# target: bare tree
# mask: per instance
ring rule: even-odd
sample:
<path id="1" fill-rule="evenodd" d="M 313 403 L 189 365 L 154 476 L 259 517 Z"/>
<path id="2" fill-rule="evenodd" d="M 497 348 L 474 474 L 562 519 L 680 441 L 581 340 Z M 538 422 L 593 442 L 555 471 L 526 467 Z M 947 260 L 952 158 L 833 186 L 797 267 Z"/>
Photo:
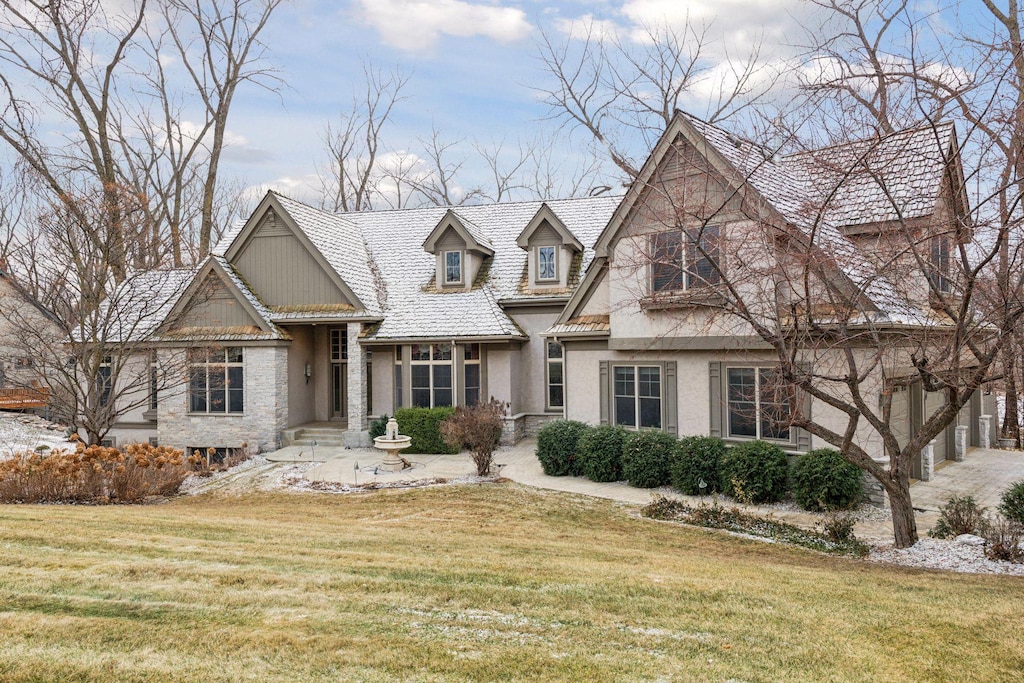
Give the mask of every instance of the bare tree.
<path id="1" fill-rule="evenodd" d="M 987 12 L 992 22 L 959 21 L 959 34 L 937 34 L 932 14 L 941 10 L 897 0 L 879 3 L 862 0 L 830 0 L 817 3 L 826 11 L 824 24 L 811 28 L 810 60 L 823 68 L 809 70 L 815 76 L 804 85 L 817 109 L 847 121 L 867 121 L 882 131 L 891 131 L 897 121 L 901 126 L 953 116 L 966 126 L 962 152 L 968 163 L 966 182 L 973 186 L 979 236 L 986 244 L 998 243 L 1001 249 L 992 261 L 988 275 L 996 285 L 989 296 L 990 320 L 1004 338 L 999 368 L 1006 396 L 1001 435 L 1021 444 L 1019 407 L 1021 395 L 1016 306 L 1024 293 L 1021 289 L 1022 193 L 1019 180 L 1024 176 L 1024 51 L 1017 3 L 1009 2 L 1004 9 L 991 0 L 976 8 Z"/>
<path id="2" fill-rule="evenodd" d="M 371 209 L 379 191 L 378 186 L 381 177 L 380 158 L 384 151 L 384 129 L 389 123 L 395 106 L 404 99 L 403 90 L 411 77 L 397 68 L 381 69 L 364 60 L 362 67 L 365 79 L 360 90 L 353 96 L 351 109 L 342 114 L 336 127 L 328 125 L 323 138 L 330 159 L 320 175 L 321 195 L 321 208 L 336 212 L 361 211 Z"/>
<path id="3" fill-rule="evenodd" d="M 628 182 L 637 176 L 642 157 L 669 123 L 684 99 L 698 87 L 710 86 L 707 120 L 714 122 L 733 117 L 756 103 L 771 89 L 776 79 L 760 61 L 760 45 L 754 45 L 748 54 L 734 62 L 728 53 L 720 54 L 718 63 L 711 57 L 709 28 L 687 21 L 681 28 L 665 25 L 642 27 L 642 39 L 631 42 L 629 37 L 602 34 L 594 22 L 584 26 L 580 36 L 569 35 L 559 38 L 549 30 L 543 31 L 537 48 L 540 64 L 549 84 L 535 86 L 550 109 L 550 116 L 568 128 L 582 130 L 603 155 L 610 159 Z M 721 64 L 728 68 L 730 79 L 713 70 Z M 709 83 L 711 78 L 719 78 L 719 83 Z"/>
<path id="4" fill-rule="evenodd" d="M 138 0 L 113 6 L 96 0 L 49 2 L 3 0 L 0 24 L 0 90 L 3 94 L 0 139 L 33 170 L 50 198 L 81 196 L 88 189 L 106 193 L 105 209 L 113 213 L 103 224 L 106 229 L 124 231 L 116 202 L 126 185 L 153 202 L 147 235 L 121 235 L 110 244 L 116 253 L 127 242 L 146 242 L 152 249 L 168 241 L 176 262 L 182 262 L 182 222 L 191 218 L 185 206 L 197 192 L 201 208 L 196 217 L 199 255 L 208 253 L 213 234 L 220 161 L 230 107 L 238 85 L 251 81 L 267 85 L 268 71 L 259 65 L 264 52 L 258 38 L 280 0 L 235 0 L 229 5 L 176 0 Z M 67 122 L 62 144 L 45 144 L 37 128 L 51 112 Z M 140 265 L 122 253 L 115 259 L 117 280 L 123 278 L 128 268 Z M 176 79 L 171 80 L 164 62 L 173 54 L 177 59 Z M 83 215 L 78 222 L 82 228 L 96 223 Z M 194 127 L 185 127 L 185 115 L 197 121 Z M 104 236 L 92 236 L 98 243 L 107 241 Z"/>
<path id="5" fill-rule="evenodd" d="M 643 197 L 638 220 L 645 226 L 616 249 L 619 272 L 638 287 L 635 297 L 646 310 L 659 312 L 662 335 L 722 335 L 744 339 L 770 370 L 757 370 L 727 397 L 731 429 L 788 440 L 796 428 L 837 448 L 846 459 L 871 475 L 888 493 L 896 545 L 905 548 L 918 540 L 909 484 L 914 464 L 931 441 L 953 422 L 976 390 L 991 381 L 1007 336 L 996 333 L 991 310 L 978 292 L 985 287 L 987 270 L 1013 232 L 999 221 L 981 226 L 978 214 L 968 211 L 963 178 L 949 124 L 928 125 L 909 135 L 882 136 L 778 159 L 765 147 L 695 121 L 697 129 L 719 141 L 718 153 L 731 161 L 732 171 L 709 163 L 694 146 L 681 141 L 675 146 L 676 161 L 632 191 Z M 899 161 L 942 169 L 936 206 L 912 210 L 914 195 L 900 185 Z M 941 400 L 923 414 L 922 425 L 906 434 L 892 414 L 895 394 L 912 383 Z M 997 320 L 1019 321 L 1024 312 L 1020 299 Z M 870 215 L 861 215 L 865 195 L 874 197 Z M 885 461 L 871 456 L 879 444 L 884 447 Z M 984 229 L 988 238 L 982 244 L 972 238 Z"/>

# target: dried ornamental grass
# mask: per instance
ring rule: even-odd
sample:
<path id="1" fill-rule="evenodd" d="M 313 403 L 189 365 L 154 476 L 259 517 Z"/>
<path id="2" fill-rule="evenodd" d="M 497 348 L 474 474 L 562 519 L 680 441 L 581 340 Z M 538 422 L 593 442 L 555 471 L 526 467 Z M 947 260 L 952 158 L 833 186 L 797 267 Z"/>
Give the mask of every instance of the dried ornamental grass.
<path id="1" fill-rule="evenodd" d="M 130 444 L 123 450 L 96 445 L 86 446 L 79 442 L 74 451 L 58 450 L 46 454 L 28 451 L 0 463 L 0 503 L 137 503 L 148 497 L 174 494 L 195 467 L 194 457 L 186 459 L 181 450 L 144 444 Z"/>

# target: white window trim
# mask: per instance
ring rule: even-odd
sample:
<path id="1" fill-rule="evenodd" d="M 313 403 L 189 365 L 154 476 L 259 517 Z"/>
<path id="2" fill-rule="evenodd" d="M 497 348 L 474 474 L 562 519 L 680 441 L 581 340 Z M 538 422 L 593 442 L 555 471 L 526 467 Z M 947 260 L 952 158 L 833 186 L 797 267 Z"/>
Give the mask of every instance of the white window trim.
<path id="1" fill-rule="evenodd" d="M 613 363 L 610 368 L 611 410 L 610 423 L 631 430 L 638 431 L 642 429 L 647 429 L 664 431 L 666 418 L 665 413 L 666 406 L 665 385 L 666 375 L 664 365 L 660 363 Z M 653 368 L 658 370 L 659 384 L 659 423 L 658 427 L 641 426 L 640 409 L 639 368 Z M 616 370 L 621 368 L 632 368 L 634 372 L 633 380 L 634 390 L 634 413 L 636 425 L 619 424 L 617 410 L 617 397 L 615 383 L 615 376 Z"/>
<path id="2" fill-rule="evenodd" d="M 539 283 L 545 283 L 556 282 L 560 280 L 559 267 L 559 247 L 552 245 L 539 245 L 534 248 L 535 254 L 535 271 L 536 275 L 535 280 Z M 542 277 L 541 272 L 541 249 L 552 249 L 552 258 L 554 266 L 554 275 L 551 277 Z"/>
<path id="3" fill-rule="evenodd" d="M 759 440 L 786 446 L 797 446 L 796 429 L 791 426 L 787 428 L 789 432 L 788 438 L 784 439 L 763 436 L 761 426 L 761 371 L 778 371 L 778 366 L 768 365 L 749 364 L 745 365 L 723 365 L 725 400 L 725 413 L 722 428 L 726 441 L 748 441 Z M 734 435 L 731 431 L 731 403 L 728 396 L 729 386 L 729 371 L 739 369 L 755 369 L 755 430 L 756 436 Z"/>
<path id="4" fill-rule="evenodd" d="M 465 254 L 463 250 L 447 250 L 442 252 L 442 282 L 446 285 L 459 285 L 464 284 L 465 278 Z M 452 280 L 448 278 L 448 265 L 447 260 L 449 254 L 459 254 L 459 280 Z"/>
<path id="5" fill-rule="evenodd" d="M 565 347 L 559 342 L 546 338 L 544 347 L 545 359 L 545 407 L 548 412 L 565 411 L 566 395 L 565 368 Z M 557 363 L 561 365 L 562 371 L 562 405 L 552 405 L 550 401 L 551 395 L 550 388 L 551 390 L 550 368 L 553 363 Z M 558 344 L 561 348 L 561 356 L 557 358 L 552 358 L 549 356 L 548 345 L 553 343 Z"/>

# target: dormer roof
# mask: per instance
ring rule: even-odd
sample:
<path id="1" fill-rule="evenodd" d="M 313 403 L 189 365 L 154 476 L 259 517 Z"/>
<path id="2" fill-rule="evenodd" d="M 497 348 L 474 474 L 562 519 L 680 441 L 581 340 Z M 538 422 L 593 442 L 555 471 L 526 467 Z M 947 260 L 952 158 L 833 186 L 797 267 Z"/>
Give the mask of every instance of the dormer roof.
<path id="1" fill-rule="evenodd" d="M 545 201 L 530 221 L 516 239 L 517 245 L 523 249 L 527 249 L 529 245 L 529 240 L 536 230 L 546 222 L 562 239 L 562 245 L 578 252 L 582 252 L 584 247 L 577 237 L 566 227 L 564 223 Z"/>
<path id="2" fill-rule="evenodd" d="M 494 248 L 492 242 L 480 228 L 471 221 L 457 213 L 453 209 L 449 209 L 428 235 L 423 244 L 424 250 L 431 253 L 437 253 L 437 243 L 449 228 L 454 230 L 465 241 L 467 250 L 476 251 L 487 256 L 494 256 Z"/>

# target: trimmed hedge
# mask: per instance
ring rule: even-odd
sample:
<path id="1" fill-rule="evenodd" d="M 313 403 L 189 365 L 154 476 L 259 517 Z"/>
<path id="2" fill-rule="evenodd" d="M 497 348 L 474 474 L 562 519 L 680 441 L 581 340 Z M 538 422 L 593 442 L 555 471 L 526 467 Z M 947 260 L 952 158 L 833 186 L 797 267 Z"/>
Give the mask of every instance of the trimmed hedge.
<path id="1" fill-rule="evenodd" d="M 580 475 L 580 461 L 576 458 L 578 442 L 582 435 L 589 429 L 588 425 L 581 422 L 569 420 L 557 420 L 544 425 L 538 433 L 536 453 L 545 474 L 551 476 Z"/>
<path id="2" fill-rule="evenodd" d="M 858 467 L 845 460 L 837 450 L 830 448 L 813 450 L 797 459 L 792 469 L 793 487 L 793 494 L 796 501 L 802 508 L 812 511 L 823 511 L 849 508 L 859 502 L 863 495 L 863 475 Z"/>
<path id="3" fill-rule="evenodd" d="M 594 482 L 611 482 L 623 480 L 622 459 L 623 446 L 627 431 L 621 427 L 610 425 L 601 425 L 586 430 L 579 440 L 577 448 L 577 458 L 583 475 Z"/>
<path id="4" fill-rule="evenodd" d="M 378 418 L 371 421 L 369 427 L 369 436 L 371 440 L 377 437 L 384 436 L 386 432 L 386 426 L 390 415 L 384 414 Z"/>
<path id="5" fill-rule="evenodd" d="M 654 488 L 668 484 L 670 479 L 670 465 L 671 454 L 678 440 L 673 436 L 663 432 L 650 430 L 629 433 L 624 440 L 622 455 L 623 474 L 630 485 L 641 488 Z"/>
<path id="6" fill-rule="evenodd" d="M 412 407 L 395 410 L 395 418 L 399 426 L 400 433 L 411 437 L 411 446 L 402 453 L 429 454 L 451 454 L 458 453 L 459 449 L 453 449 L 446 445 L 440 433 L 440 423 L 455 413 L 454 407 L 441 407 L 431 408 Z"/>
<path id="7" fill-rule="evenodd" d="M 788 473 L 788 465 L 785 453 L 776 445 L 764 441 L 754 440 L 728 449 L 721 459 L 721 481 L 723 491 L 738 500 L 755 504 L 777 502 L 783 498 L 786 492 Z"/>
<path id="8" fill-rule="evenodd" d="M 1002 493 L 999 511 L 1008 519 L 1014 521 L 1020 524 L 1024 524 L 1024 480 L 1015 483 Z"/>
<path id="9" fill-rule="evenodd" d="M 673 488 L 687 495 L 699 495 L 712 494 L 721 491 L 721 460 L 726 451 L 725 442 L 718 437 L 702 436 L 689 436 L 680 440 L 673 451 L 670 466 L 671 481 Z M 699 485 L 702 479 L 707 486 L 702 490 Z"/>

